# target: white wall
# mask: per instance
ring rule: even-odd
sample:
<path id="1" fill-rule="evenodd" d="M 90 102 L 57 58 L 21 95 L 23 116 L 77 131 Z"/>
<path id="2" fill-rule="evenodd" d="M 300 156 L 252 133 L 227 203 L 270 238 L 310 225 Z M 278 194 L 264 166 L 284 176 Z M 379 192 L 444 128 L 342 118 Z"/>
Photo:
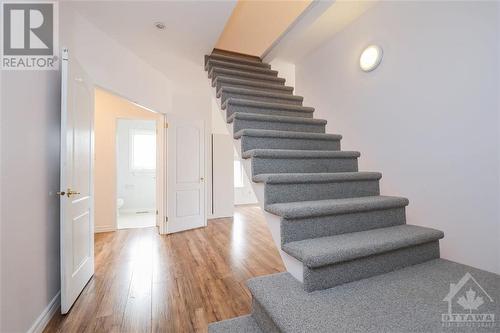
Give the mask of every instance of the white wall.
<path id="1" fill-rule="evenodd" d="M 59 198 L 55 193 L 59 188 L 60 112 L 60 73 L 56 71 L 3 71 L 0 97 L 1 111 L 1 227 L 0 231 L 1 273 L 0 305 L 1 311 L 0 332 L 27 332 L 60 290 L 59 251 Z"/>
<path id="2" fill-rule="evenodd" d="M 257 204 L 258 202 L 251 185 L 249 178 L 244 173 L 244 185 L 243 187 L 239 187 L 234 189 L 234 204 L 237 205 L 246 205 Z"/>
<path id="3" fill-rule="evenodd" d="M 152 120 L 144 120 L 118 119 L 116 134 L 117 154 L 117 196 L 125 201 L 119 212 L 129 212 L 134 213 L 146 211 L 153 212 L 156 210 L 156 171 L 152 170 L 149 172 L 135 172 L 131 168 L 130 164 L 131 154 L 131 141 L 130 136 L 132 131 L 137 130 L 141 130 L 156 131 L 156 122 Z"/>
<path id="4" fill-rule="evenodd" d="M 500 274 L 499 153 L 499 48 L 499 4 L 495 2 L 381 2 L 297 64 L 297 91 L 305 97 L 305 104 L 316 107 L 315 116 L 329 120 L 328 131 L 344 134 L 343 150 L 361 150 L 360 170 L 383 171 L 382 190 L 383 194 L 407 196 L 411 201 L 407 211 L 408 223 L 434 227 L 446 232 L 441 244 L 443 257 Z M 384 48 L 384 60 L 375 72 L 363 73 L 358 67 L 359 56 L 364 47 L 375 42 Z"/>
<path id="5" fill-rule="evenodd" d="M 234 212 L 234 198 L 233 163 L 232 153 L 234 151 L 232 138 L 228 135 L 224 134 L 212 134 L 212 168 L 213 190 L 211 218 L 232 217 Z"/>

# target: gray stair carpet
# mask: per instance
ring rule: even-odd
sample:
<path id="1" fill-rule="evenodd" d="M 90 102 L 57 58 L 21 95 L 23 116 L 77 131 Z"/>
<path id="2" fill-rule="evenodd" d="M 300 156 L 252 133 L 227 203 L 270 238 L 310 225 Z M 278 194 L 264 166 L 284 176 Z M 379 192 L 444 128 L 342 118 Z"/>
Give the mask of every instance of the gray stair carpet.
<path id="1" fill-rule="evenodd" d="M 270 91 L 259 90 L 250 88 L 246 88 L 227 86 L 222 86 L 217 93 L 217 97 L 220 97 L 222 103 L 225 103 L 227 99 L 232 98 L 241 99 L 262 101 L 266 102 L 297 105 L 302 105 L 303 97 L 299 96 L 295 96 L 290 94 Z"/>
<path id="2" fill-rule="evenodd" d="M 430 228 L 407 224 L 405 210 L 410 201 L 406 198 L 380 195 L 381 172 L 358 172 L 359 151 L 341 151 L 341 135 L 326 133 L 326 120 L 313 118 L 314 108 L 303 105 L 303 97 L 293 95 L 293 88 L 285 86 L 285 80 L 258 58 L 218 50 L 205 57 L 205 66 L 228 123 L 232 125 L 234 139 L 240 143 L 242 158 L 250 160 L 251 177 L 254 182 L 263 184 L 264 194 L 262 205 L 267 212 L 277 216 L 280 221 L 281 250 L 300 262 L 303 268 L 301 282 L 286 273 L 252 279 L 247 283 L 254 299 L 252 315 L 209 325 L 209 332 L 433 332 L 442 331 L 441 314 L 446 312 L 447 306 L 442 301 L 452 283 L 457 283 L 465 273 L 471 272 L 484 288 L 500 298 L 500 276 L 441 259 L 438 241 L 444 237 L 443 232 Z M 433 221 L 421 221 L 431 226 Z"/>
<path id="3" fill-rule="evenodd" d="M 229 77 L 227 76 L 220 75 L 213 79 L 213 83 L 212 84 L 216 89 L 217 94 L 223 86 L 228 87 L 236 87 L 253 89 L 265 91 L 281 93 L 286 94 L 292 94 L 294 89 L 293 87 L 277 84 L 261 82 L 249 79 Z"/>
<path id="4" fill-rule="evenodd" d="M 264 129 L 285 131 L 319 133 L 325 133 L 326 120 L 300 117 L 294 117 L 271 115 L 235 112 L 227 119 L 228 123 L 233 123 L 233 134 L 244 129 Z"/>

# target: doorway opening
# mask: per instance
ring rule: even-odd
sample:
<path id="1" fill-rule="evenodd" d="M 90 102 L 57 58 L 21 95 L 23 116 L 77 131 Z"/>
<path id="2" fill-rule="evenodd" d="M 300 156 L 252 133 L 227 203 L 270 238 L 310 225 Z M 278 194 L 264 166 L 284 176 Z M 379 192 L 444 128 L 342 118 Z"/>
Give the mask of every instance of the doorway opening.
<path id="1" fill-rule="evenodd" d="M 156 124 L 155 120 L 129 119 L 119 118 L 117 122 L 116 131 L 116 147 L 117 205 L 116 221 L 117 229 L 152 227 L 156 225 L 156 165 L 157 161 L 156 154 L 156 145 L 157 139 Z"/>
<path id="2" fill-rule="evenodd" d="M 165 180 L 164 174 L 166 162 L 163 143 L 165 135 L 165 115 L 153 111 L 98 87 L 95 91 L 95 172 L 95 217 L 94 228 L 95 232 L 105 232 L 123 229 L 153 227 L 158 226 L 158 232 L 163 233 L 161 216 L 164 216 Z"/>

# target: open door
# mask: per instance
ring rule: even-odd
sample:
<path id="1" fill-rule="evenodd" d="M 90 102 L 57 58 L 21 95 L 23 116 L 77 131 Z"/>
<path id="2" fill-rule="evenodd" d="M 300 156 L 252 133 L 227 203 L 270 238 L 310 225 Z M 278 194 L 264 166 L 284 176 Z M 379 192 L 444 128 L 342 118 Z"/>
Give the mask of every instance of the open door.
<path id="1" fill-rule="evenodd" d="M 61 158 L 60 201 L 61 270 L 61 313 L 67 313 L 83 289 L 94 273 L 93 186 L 92 172 L 93 168 L 93 93 L 88 79 L 83 70 L 74 59 L 69 60 L 68 51 L 64 48 L 62 56 L 62 66 L 61 127 Z"/>
<path id="2" fill-rule="evenodd" d="M 172 233 L 200 227 L 206 226 L 205 193 L 205 150 L 204 123 L 202 120 L 184 119 L 178 116 L 167 115 L 168 126 L 167 131 L 167 220 L 167 233 Z"/>

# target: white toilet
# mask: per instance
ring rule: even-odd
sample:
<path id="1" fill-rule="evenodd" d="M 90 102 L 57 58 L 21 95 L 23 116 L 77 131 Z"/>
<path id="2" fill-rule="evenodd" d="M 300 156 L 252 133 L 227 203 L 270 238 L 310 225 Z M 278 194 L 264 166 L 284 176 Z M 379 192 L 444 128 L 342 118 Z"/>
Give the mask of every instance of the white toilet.
<path id="1" fill-rule="evenodd" d="M 124 203 L 124 199 L 122 198 L 117 198 L 117 216 L 120 216 L 120 210 L 122 206 L 123 208 Z"/>

